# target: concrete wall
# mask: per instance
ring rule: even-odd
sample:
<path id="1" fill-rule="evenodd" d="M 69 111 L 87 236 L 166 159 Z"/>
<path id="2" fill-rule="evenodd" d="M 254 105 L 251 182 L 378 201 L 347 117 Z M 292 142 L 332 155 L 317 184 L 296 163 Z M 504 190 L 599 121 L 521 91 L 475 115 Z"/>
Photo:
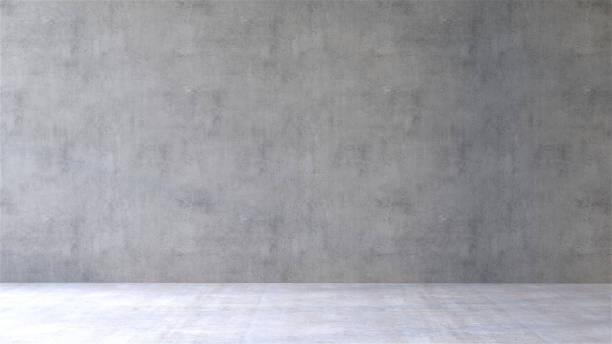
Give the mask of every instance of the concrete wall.
<path id="1" fill-rule="evenodd" d="M 124 2 L 1 2 L 1 173 L 0 281 L 197 281 L 520 282 L 612 282 L 611 271 L 611 9 L 611 1 L 388 1 Z"/>

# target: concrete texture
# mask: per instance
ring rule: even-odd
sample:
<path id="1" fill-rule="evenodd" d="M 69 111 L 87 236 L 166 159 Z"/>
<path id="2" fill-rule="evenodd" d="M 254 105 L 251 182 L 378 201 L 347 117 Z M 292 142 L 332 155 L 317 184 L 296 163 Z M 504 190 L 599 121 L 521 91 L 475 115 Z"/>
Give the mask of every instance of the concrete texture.
<path id="1" fill-rule="evenodd" d="M 473 285 L 323 284 L 234 284 L 205 285 L 189 284 L 34 284 L 24 285 L 0 284 L 0 342 L 5 343 L 60 343 L 64 344 L 101 343 L 260 343 L 264 344 L 283 343 L 370 343 L 435 343 L 446 344 L 465 343 L 528 344 L 537 343 L 608 344 L 612 342 L 612 329 L 610 285 L 494 285 Z"/>
<path id="2" fill-rule="evenodd" d="M 256 282 L 260 281 L 455 282 L 529 281 L 534 282 L 611 282 L 611 27 L 611 1 L 453 1 L 329 1 L 179 2 L 1 1 L 1 117 L 0 281 L 105 281 Z"/>

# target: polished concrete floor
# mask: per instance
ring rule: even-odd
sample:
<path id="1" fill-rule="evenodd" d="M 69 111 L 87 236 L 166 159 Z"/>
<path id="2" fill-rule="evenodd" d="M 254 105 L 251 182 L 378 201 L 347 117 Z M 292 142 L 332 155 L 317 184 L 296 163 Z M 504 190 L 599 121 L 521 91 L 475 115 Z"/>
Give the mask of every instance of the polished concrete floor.
<path id="1" fill-rule="evenodd" d="M 611 285 L 539 284 L 187 284 L 0 284 L 0 343 L 356 343 L 612 343 Z"/>

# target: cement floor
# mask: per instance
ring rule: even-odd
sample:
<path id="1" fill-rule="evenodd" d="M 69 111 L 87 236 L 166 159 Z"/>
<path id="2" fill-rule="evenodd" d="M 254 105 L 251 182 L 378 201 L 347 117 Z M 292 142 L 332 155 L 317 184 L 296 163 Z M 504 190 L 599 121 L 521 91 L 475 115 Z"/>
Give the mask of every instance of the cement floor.
<path id="1" fill-rule="evenodd" d="M 303 343 L 612 343 L 611 297 L 611 285 L 532 284 L 215 284 L 0 284 L 0 343 Z"/>

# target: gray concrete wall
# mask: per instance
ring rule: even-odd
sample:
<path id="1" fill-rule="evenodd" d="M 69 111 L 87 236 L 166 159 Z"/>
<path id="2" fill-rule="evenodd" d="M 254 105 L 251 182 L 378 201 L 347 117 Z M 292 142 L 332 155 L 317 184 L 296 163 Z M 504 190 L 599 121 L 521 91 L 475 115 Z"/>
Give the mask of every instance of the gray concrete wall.
<path id="1" fill-rule="evenodd" d="M 1 116 L 0 281 L 47 281 L 316 282 L 611 282 L 611 15 L 611 1 L 392 1 L 120 2 L 1 2 Z"/>

